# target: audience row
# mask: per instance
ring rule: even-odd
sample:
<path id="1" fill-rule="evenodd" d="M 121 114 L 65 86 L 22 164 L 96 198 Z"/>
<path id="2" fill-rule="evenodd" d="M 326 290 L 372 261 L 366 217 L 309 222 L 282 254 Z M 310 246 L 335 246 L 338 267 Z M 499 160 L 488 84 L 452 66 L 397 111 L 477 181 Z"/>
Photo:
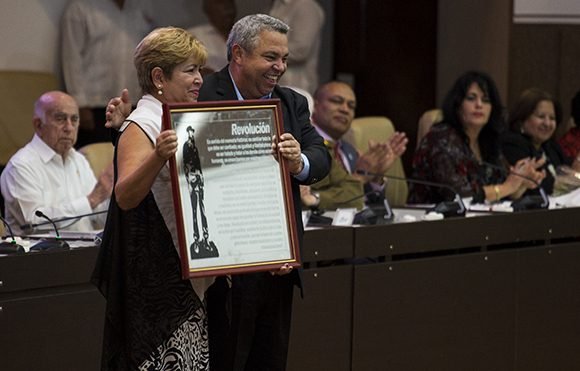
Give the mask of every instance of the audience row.
<path id="1" fill-rule="evenodd" d="M 574 126 L 559 142 L 554 139 L 555 128 L 561 120 L 561 110 L 558 102 L 547 92 L 533 87 L 524 91 L 509 113 L 505 114 L 494 80 L 483 72 L 471 71 L 460 76 L 444 99 L 442 121 L 434 124 L 418 144 L 414 154 L 410 178 L 450 186 L 447 188 L 411 183 L 408 204 L 430 204 L 453 200 L 456 192 L 463 197 L 471 197 L 474 203 L 491 203 L 537 193 L 540 186 L 547 194 L 560 194 L 570 189 L 565 182 L 558 182 L 564 175 L 580 171 L 580 137 L 578 128 Z M 74 98 L 62 92 L 49 92 L 40 97 L 35 107 L 33 122 L 36 133 L 32 141 L 9 161 L 1 179 L 6 217 L 17 233 L 22 233 L 20 226 L 41 222 L 33 213 L 39 208 L 57 217 L 86 214 L 106 208 L 101 203 L 108 200 L 112 186 L 112 167 L 96 180 L 86 160 L 73 149 L 79 130 L 80 110 Z M 332 160 L 329 175 L 315 184 L 301 187 L 302 206 L 327 210 L 350 207 L 360 210 L 366 206 L 381 203 L 388 185 L 384 176 L 395 160 L 406 151 L 408 140 L 405 133 L 397 132 L 386 142 L 370 141 L 367 152 L 361 153 L 343 138 L 349 130 L 355 115 L 357 101 L 353 89 L 346 83 L 334 81 L 320 85 L 314 95 L 311 121 L 321 137 Z M 68 230 L 88 230 L 104 226 L 97 220 L 82 220 L 65 226 Z M 580 113 L 580 91 L 572 101 L 572 121 L 576 122 Z"/>

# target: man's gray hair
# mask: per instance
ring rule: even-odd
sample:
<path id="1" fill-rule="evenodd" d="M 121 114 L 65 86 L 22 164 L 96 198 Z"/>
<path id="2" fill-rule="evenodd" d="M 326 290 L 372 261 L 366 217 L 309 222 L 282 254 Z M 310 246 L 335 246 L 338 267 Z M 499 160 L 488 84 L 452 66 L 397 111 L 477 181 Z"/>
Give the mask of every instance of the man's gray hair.
<path id="1" fill-rule="evenodd" d="M 233 26 L 229 34 L 227 42 L 227 58 L 228 62 L 231 61 L 232 53 L 232 49 L 235 44 L 238 45 L 248 52 L 252 52 L 257 46 L 259 34 L 263 31 L 272 31 L 287 34 L 290 28 L 287 24 L 276 18 L 263 14 L 255 14 L 246 16 L 236 22 Z"/>

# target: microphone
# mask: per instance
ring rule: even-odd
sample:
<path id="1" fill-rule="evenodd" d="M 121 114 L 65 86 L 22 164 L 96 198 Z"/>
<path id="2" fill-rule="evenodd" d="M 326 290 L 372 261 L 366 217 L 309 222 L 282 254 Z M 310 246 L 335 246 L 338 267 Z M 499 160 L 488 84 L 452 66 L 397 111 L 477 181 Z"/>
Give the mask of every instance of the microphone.
<path id="1" fill-rule="evenodd" d="M 382 191 L 376 190 L 371 191 L 342 202 L 337 205 L 340 206 L 345 205 L 362 198 L 368 199 L 372 196 L 381 200 L 378 202 L 370 203 L 362 210 L 356 213 L 353 222 L 354 224 L 365 225 L 370 225 L 385 224 L 393 219 L 394 215 L 388 201 L 384 196 Z"/>
<path id="2" fill-rule="evenodd" d="M 381 198 L 381 202 L 377 203 L 372 203 L 368 205 L 362 210 L 356 213 L 352 224 L 367 225 L 385 224 L 393 219 L 394 215 L 389 205 L 387 200 L 383 195 L 381 191 L 373 190 L 339 203 L 337 208 L 348 204 L 362 198 L 369 198 L 374 195 L 377 198 Z M 315 226 L 331 225 L 333 220 L 334 219 L 321 215 L 325 212 L 320 209 L 316 208 L 312 210 L 312 214 L 308 220 L 308 225 Z"/>
<path id="3" fill-rule="evenodd" d="M 516 200 L 512 201 L 511 205 L 514 211 L 520 211 L 538 209 L 547 209 L 549 206 L 549 199 L 543 187 L 534 179 L 529 177 L 512 171 L 508 171 L 502 167 L 488 162 L 482 161 L 481 163 L 492 168 L 496 169 L 500 171 L 504 174 L 512 174 L 516 176 L 520 177 L 533 183 L 537 186 L 538 191 L 540 195 L 526 195 Z"/>
<path id="4" fill-rule="evenodd" d="M 51 220 L 53 221 L 49 221 L 38 223 L 28 223 L 20 225 L 20 229 L 24 231 L 32 231 L 34 228 L 50 224 L 58 223 L 71 220 L 79 219 L 85 217 L 98 215 L 102 214 L 107 213 L 107 210 L 100 211 L 84 214 L 74 216 L 64 217 Z M 35 213 L 36 216 L 42 217 L 42 216 Z"/>
<path id="5" fill-rule="evenodd" d="M 361 195 L 359 195 L 345 201 L 341 202 L 338 204 L 337 205 L 338 207 L 346 205 L 354 201 L 356 201 L 363 198 L 367 198 L 371 196 L 381 197 L 381 192 L 377 190 L 372 190 L 374 191 L 367 192 Z"/>
<path id="6" fill-rule="evenodd" d="M 61 239 L 59 232 L 54 221 L 52 220 L 41 211 L 40 210 L 36 210 L 35 214 L 37 217 L 41 217 L 48 220 L 50 224 L 52 224 L 56 234 L 56 238 L 52 238 L 44 239 L 36 244 L 29 249 L 31 250 L 41 251 L 52 250 L 66 250 L 70 249 L 69 244 L 65 241 Z"/>
<path id="7" fill-rule="evenodd" d="M 449 190 L 454 194 L 454 201 L 445 201 L 438 203 L 435 207 L 428 210 L 442 214 L 445 217 L 452 217 L 465 216 L 466 208 L 461 197 L 457 191 L 447 184 L 404 177 L 400 177 L 378 173 L 369 172 L 362 170 L 356 170 L 357 173 L 364 176 L 380 176 L 387 180 L 391 179 L 429 186 Z"/>
<path id="8" fill-rule="evenodd" d="M 0 216 L 0 220 L 1 220 L 8 230 L 10 234 L 11 240 L 10 242 L 4 241 L 0 242 L 0 254 L 4 254 L 23 253 L 25 252 L 24 248 L 16 242 L 13 232 L 10 226 L 4 218 Z"/>

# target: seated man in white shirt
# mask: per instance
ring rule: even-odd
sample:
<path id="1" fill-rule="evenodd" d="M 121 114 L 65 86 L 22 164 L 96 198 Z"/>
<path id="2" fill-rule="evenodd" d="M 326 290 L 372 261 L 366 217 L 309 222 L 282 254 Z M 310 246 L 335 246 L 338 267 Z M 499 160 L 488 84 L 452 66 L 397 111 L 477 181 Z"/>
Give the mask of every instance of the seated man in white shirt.
<path id="1" fill-rule="evenodd" d="M 38 209 L 52 219 L 78 216 L 106 209 L 113 185 L 112 165 L 96 180 L 87 159 L 73 148 L 76 141 L 79 124 L 79 108 L 73 97 L 60 91 L 52 91 L 43 94 L 35 103 L 33 121 L 35 133 L 31 141 L 17 152 L 9 161 L 0 178 L 1 191 L 5 201 L 5 218 L 16 234 L 31 232 L 30 230 L 22 231 L 21 227 L 26 224 L 37 224 L 47 221 L 34 215 Z M 74 231 L 89 231 L 102 228 L 105 217 L 86 217 L 64 221 L 58 224 L 59 229 Z M 51 224 L 44 226 L 38 230 L 52 230 Z"/>

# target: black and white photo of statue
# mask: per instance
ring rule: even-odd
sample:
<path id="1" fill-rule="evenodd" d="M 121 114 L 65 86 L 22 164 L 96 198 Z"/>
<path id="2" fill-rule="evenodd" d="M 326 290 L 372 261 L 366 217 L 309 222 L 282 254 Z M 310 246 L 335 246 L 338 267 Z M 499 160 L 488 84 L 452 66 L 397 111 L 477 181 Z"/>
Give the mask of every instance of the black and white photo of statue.
<path id="1" fill-rule="evenodd" d="M 205 213 L 204 200 L 204 181 L 199 153 L 195 141 L 194 134 L 195 130 L 189 125 L 187 129 L 188 138 L 183 147 L 183 165 L 185 178 L 187 182 L 190 196 L 192 210 L 193 230 L 193 241 L 190 247 L 190 259 L 197 259 L 215 257 L 219 257 L 219 252 L 213 241 L 209 240 L 209 234 L 207 220 Z M 200 235 L 199 231 L 200 223 L 202 234 Z"/>

